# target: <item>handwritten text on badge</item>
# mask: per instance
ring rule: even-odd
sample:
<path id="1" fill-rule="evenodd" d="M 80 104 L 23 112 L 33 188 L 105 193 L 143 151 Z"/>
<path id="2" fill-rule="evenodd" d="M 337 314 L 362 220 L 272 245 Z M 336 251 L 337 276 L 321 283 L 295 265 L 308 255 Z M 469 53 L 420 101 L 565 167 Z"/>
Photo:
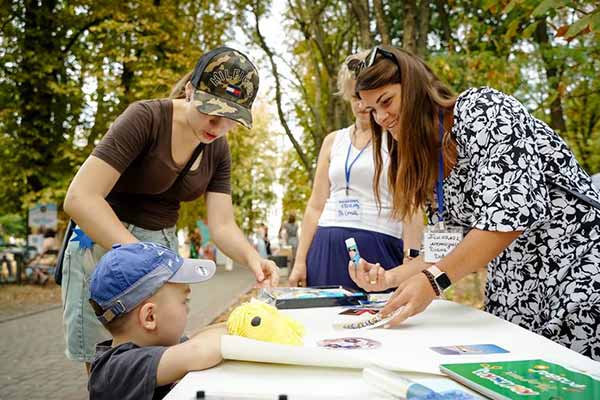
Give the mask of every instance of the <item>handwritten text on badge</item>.
<path id="1" fill-rule="evenodd" d="M 429 230 L 424 233 L 424 251 L 425 249 L 424 261 L 430 263 L 434 263 L 439 261 L 453 250 L 463 239 L 463 234 L 459 231 L 433 231 Z"/>
<path id="2" fill-rule="evenodd" d="M 336 209 L 336 214 L 337 220 L 342 221 L 361 221 L 361 207 L 360 200 L 355 198 L 347 198 L 343 199 L 338 199 Z"/>

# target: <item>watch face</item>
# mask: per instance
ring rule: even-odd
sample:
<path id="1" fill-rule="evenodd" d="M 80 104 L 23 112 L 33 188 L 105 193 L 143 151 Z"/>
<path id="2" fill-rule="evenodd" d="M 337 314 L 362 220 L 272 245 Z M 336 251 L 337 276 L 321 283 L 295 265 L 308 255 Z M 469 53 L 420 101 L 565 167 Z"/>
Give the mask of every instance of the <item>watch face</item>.
<path id="1" fill-rule="evenodd" d="M 408 254 L 409 257 L 414 258 L 415 258 L 419 256 L 419 250 L 413 249 L 409 249 Z"/>
<path id="2" fill-rule="evenodd" d="M 442 291 L 450 287 L 451 285 L 451 283 L 446 273 L 443 273 L 441 274 L 435 278 L 436 282 Z"/>

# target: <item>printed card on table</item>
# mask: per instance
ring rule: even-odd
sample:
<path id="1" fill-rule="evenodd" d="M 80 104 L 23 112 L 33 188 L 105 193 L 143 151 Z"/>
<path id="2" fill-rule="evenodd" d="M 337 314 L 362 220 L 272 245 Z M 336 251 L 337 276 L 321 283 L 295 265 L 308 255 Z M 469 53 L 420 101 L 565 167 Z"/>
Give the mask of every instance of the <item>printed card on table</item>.
<path id="1" fill-rule="evenodd" d="M 475 344 L 473 345 L 463 345 L 441 346 L 431 347 L 430 349 L 440 354 L 445 355 L 469 355 L 492 354 L 496 354 L 507 353 L 510 352 L 494 344 Z"/>

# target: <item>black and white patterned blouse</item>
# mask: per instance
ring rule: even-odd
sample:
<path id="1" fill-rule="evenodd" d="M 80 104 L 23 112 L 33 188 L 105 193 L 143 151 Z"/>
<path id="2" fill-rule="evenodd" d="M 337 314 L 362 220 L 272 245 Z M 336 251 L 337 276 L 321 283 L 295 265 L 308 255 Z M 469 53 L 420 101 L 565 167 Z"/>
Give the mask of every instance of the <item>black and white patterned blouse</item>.
<path id="1" fill-rule="evenodd" d="M 460 95 L 455 106 L 452 133 L 457 143 L 458 155 L 456 165 L 444 182 L 445 204 L 445 219 L 449 225 L 471 228 L 487 231 L 525 231 L 508 248 L 489 264 L 485 307 L 488 312 L 540 334 L 596 360 L 600 360 L 600 211 L 553 185 L 553 181 L 599 201 L 600 194 L 592 185 L 591 178 L 580 166 L 564 141 L 543 122 L 533 117 L 519 101 L 512 97 L 490 88 L 469 89 Z"/>

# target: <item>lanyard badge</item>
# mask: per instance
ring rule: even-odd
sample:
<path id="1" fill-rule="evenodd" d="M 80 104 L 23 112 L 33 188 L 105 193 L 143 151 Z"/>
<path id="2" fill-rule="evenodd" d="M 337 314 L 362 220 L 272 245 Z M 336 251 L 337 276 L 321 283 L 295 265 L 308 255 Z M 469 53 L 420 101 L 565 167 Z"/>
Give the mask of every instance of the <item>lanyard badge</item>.
<path id="1" fill-rule="evenodd" d="M 438 172 L 438 179 L 436 185 L 436 192 L 438 223 L 435 225 L 426 227 L 423 240 L 424 254 L 424 261 L 430 263 L 435 263 L 439 261 L 454 249 L 463 240 L 463 233 L 461 228 L 451 228 L 446 226 L 444 219 L 444 193 L 443 189 L 444 169 L 443 151 L 440 145 L 440 152 Z M 442 144 L 444 131 L 443 124 L 443 112 L 439 111 L 439 128 L 440 144 Z"/>
<path id="2" fill-rule="evenodd" d="M 366 145 L 362 148 L 352 162 L 348 166 L 348 163 L 352 147 L 352 142 L 351 139 L 348 148 L 345 163 L 345 193 L 347 197 L 349 195 L 350 183 L 351 170 L 356 161 L 358 160 L 365 150 L 370 144 L 371 140 L 368 141 Z"/>
<path id="3" fill-rule="evenodd" d="M 370 143 L 370 139 L 369 142 L 359 151 L 358 155 L 354 158 L 350 164 L 349 163 L 350 155 L 352 147 L 352 143 L 350 140 L 345 162 L 345 197 L 337 200 L 336 209 L 336 219 L 341 222 L 360 222 L 362 218 L 361 202 L 359 198 L 349 196 L 351 171 L 353 166 L 363 153 Z"/>

